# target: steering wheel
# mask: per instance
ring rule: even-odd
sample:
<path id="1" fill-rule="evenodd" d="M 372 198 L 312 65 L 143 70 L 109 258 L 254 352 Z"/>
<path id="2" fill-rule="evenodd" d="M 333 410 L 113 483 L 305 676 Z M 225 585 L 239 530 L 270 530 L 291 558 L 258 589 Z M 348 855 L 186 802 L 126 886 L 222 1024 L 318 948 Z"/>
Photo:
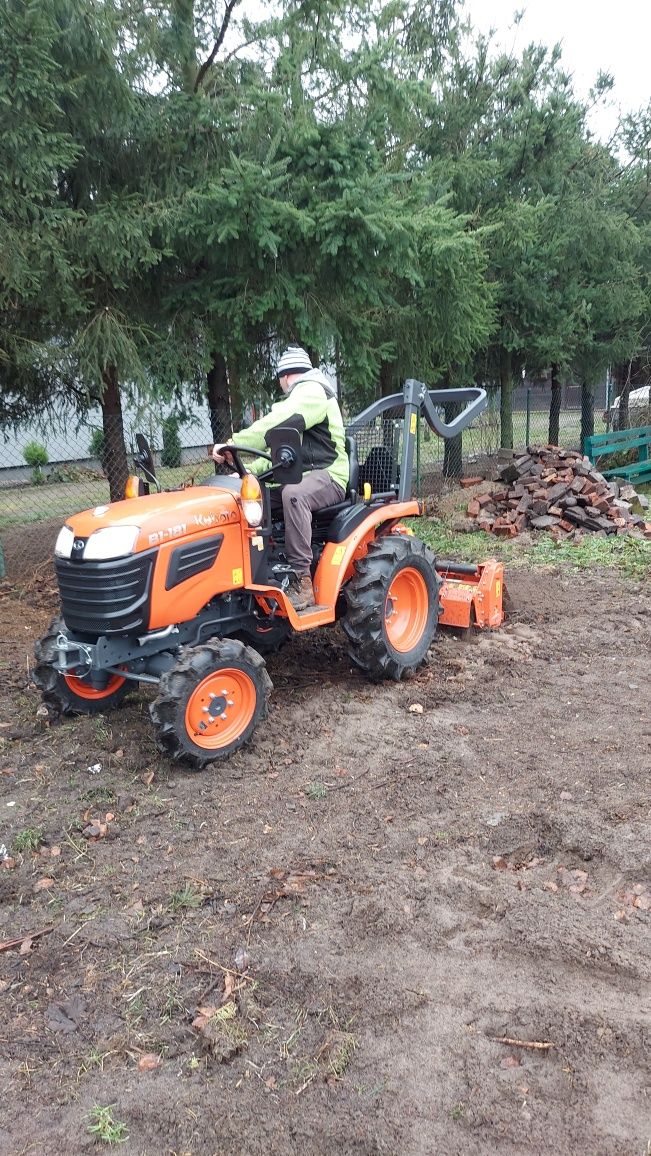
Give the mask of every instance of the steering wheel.
<path id="1" fill-rule="evenodd" d="M 223 447 L 223 451 L 224 456 L 229 455 L 240 477 L 243 478 L 247 472 L 239 456 L 242 453 L 247 454 L 256 458 L 260 458 L 272 464 L 272 460 L 271 456 L 263 452 L 242 446 L 229 445 Z"/>

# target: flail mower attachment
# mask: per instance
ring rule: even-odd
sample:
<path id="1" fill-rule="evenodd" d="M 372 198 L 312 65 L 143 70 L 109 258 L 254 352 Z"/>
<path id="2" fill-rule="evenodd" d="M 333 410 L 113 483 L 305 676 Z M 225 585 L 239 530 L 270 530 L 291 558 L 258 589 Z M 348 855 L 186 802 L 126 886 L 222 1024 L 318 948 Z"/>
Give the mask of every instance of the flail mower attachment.
<path id="1" fill-rule="evenodd" d="M 442 608 L 439 625 L 461 628 L 475 626 L 481 629 L 500 627 L 504 617 L 503 604 L 504 587 L 503 578 L 503 564 L 492 558 L 477 565 L 473 565 L 437 559 L 436 570 L 442 581 L 439 595 Z"/>

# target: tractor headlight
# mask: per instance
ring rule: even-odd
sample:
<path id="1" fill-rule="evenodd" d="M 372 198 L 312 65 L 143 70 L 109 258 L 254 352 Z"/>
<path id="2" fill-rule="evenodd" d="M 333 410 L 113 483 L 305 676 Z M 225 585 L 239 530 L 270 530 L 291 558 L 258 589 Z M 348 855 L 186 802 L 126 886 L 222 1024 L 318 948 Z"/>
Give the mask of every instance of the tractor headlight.
<path id="1" fill-rule="evenodd" d="M 117 526 L 98 529 L 89 536 L 84 551 L 84 560 L 106 560 L 126 556 L 132 553 L 138 537 L 139 531 L 138 526 Z"/>
<path id="2" fill-rule="evenodd" d="M 244 516 L 247 522 L 251 526 L 256 526 L 260 525 L 263 515 L 262 493 L 259 481 L 253 474 L 247 473 L 242 481 L 240 494 Z"/>
<path id="3" fill-rule="evenodd" d="M 245 518 L 247 522 L 250 526 L 257 526 L 261 523 L 263 515 L 263 510 L 261 502 L 249 500 L 243 500 L 242 505 Z"/>
<path id="4" fill-rule="evenodd" d="M 70 559 L 75 535 L 69 526 L 64 526 L 60 531 L 57 538 L 55 546 L 55 556 Z"/>

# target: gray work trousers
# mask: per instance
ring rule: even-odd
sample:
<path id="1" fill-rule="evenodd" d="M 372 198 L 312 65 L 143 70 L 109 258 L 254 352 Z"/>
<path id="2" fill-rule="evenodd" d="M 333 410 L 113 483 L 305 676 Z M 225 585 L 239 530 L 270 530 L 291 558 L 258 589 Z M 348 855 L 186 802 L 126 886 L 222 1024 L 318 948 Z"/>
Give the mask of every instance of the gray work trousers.
<path id="1" fill-rule="evenodd" d="M 285 543 L 287 559 L 299 578 L 310 575 L 313 557 L 311 544 L 312 512 L 343 501 L 345 497 L 345 492 L 342 486 L 333 480 L 326 470 L 315 470 L 305 474 L 300 483 L 272 490 L 270 495 L 272 514 L 278 514 L 282 508 L 285 525 Z"/>

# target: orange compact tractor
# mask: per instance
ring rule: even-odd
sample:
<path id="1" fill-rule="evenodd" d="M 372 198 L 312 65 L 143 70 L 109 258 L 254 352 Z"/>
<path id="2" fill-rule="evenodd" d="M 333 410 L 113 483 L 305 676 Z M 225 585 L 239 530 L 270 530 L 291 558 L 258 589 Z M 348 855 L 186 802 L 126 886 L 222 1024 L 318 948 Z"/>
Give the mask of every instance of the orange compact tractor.
<path id="1" fill-rule="evenodd" d="M 430 391 L 418 381 L 407 380 L 403 393 L 382 399 L 360 414 L 348 429 L 350 481 L 344 502 L 316 513 L 313 520 L 313 582 L 318 604 L 299 614 L 286 596 L 293 574 L 284 554 L 284 526 L 272 520 L 267 483 L 291 483 L 301 479 L 301 436 L 291 429 L 269 433 L 269 469 L 256 476 L 246 470 L 241 456 L 253 452 L 233 445 L 230 451 L 238 476 L 215 475 L 201 485 L 161 493 L 148 444 L 140 435 L 134 461 L 144 479 L 129 479 L 126 499 L 72 516 L 59 533 L 55 553 L 62 614 L 37 646 L 35 676 L 46 702 L 58 711 L 93 714 L 115 708 L 139 682 L 158 688 L 150 710 L 160 749 L 197 766 L 228 756 L 246 742 L 265 713 L 272 686 L 262 654 L 278 649 L 292 632 L 313 630 L 341 619 L 353 661 L 373 680 L 402 678 L 424 661 L 441 617 L 458 625 L 498 625 L 495 608 L 500 601 L 501 570 L 447 565 L 440 574 L 432 554 L 402 521 L 422 514 L 421 504 L 411 497 L 419 416 L 441 437 L 459 434 L 487 405 L 482 389 Z M 447 425 L 442 416 L 443 405 L 460 402 L 463 411 Z"/>

